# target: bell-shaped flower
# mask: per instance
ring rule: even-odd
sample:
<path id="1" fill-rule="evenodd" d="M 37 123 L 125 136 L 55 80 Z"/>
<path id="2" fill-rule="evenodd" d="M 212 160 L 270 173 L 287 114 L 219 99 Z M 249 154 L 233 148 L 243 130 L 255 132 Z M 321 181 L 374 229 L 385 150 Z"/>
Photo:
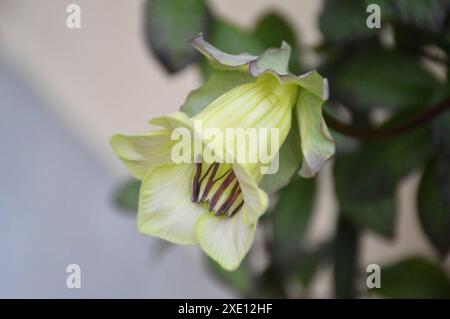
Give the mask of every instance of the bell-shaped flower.
<path id="1" fill-rule="evenodd" d="M 260 186 L 262 179 L 277 170 L 281 152 L 280 148 L 290 133 L 294 113 L 303 157 L 300 174 L 307 177 L 313 176 L 334 152 L 334 144 L 322 118 L 321 107 L 327 93 L 326 83 L 316 71 L 298 77 L 286 71 L 291 48 L 284 42 L 281 49 L 268 49 L 259 57 L 246 54 L 228 55 L 210 45 L 200 36 L 193 40 L 193 46 L 208 57 L 216 71 L 202 87 L 190 94 L 181 112 L 153 119 L 150 123 L 161 128 L 155 131 L 140 135 L 115 135 L 111 140 L 112 147 L 134 176 L 142 181 L 139 200 L 138 227 L 142 233 L 159 237 L 178 244 L 197 244 L 224 268 L 230 270 L 237 268 L 251 246 L 259 217 L 268 209 L 268 195 Z"/>

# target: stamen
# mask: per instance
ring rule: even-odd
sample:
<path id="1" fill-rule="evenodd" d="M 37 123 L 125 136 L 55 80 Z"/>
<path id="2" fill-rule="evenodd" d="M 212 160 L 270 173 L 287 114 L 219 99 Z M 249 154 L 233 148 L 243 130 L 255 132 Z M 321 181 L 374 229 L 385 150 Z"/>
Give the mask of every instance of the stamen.
<path id="1" fill-rule="evenodd" d="M 234 203 L 238 197 L 241 191 L 239 187 L 239 183 L 236 179 L 236 181 L 228 197 L 216 213 L 217 216 L 221 215 L 227 211 Z"/>
<path id="2" fill-rule="evenodd" d="M 209 211 L 214 212 L 216 216 L 220 216 L 225 215 L 231 217 L 241 208 L 244 203 L 241 195 L 242 193 L 239 183 L 233 170 L 231 167 L 225 170 L 220 176 L 215 178 L 221 167 L 219 163 L 213 163 L 209 165 L 203 175 L 202 168 L 203 163 L 196 163 L 195 173 L 193 177 L 192 192 L 192 202 L 197 203 L 203 202 L 205 203 L 209 203 Z M 219 202 L 221 203 L 219 208 L 215 209 Z M 234 205 L 239 201 L 239 205 Z M 215 192 L 210 196 L 213 191 Z"/>
<path id="3" fill-rule="evenodd" d="M 197 204 L 200 189 L 200 185 L 201 181 L 199 180 L 200 178 L 201 173 L 202 169 L 202 163 L 196 163 L 196 171 L 193 180 L 193 181 L 192 201 Z"/>
<path id="4" fill-rule="evenodd" d="M 231 217 L 235 214 L 240 210 L 244 203 L 243 199 L 240 203 L 228 216 Z"/>
<path id="5" fill-rule="evenodd" d="M 208 183 L 206 186 L 202 196 L 202 201 L 206 201 L 207 197 L 208 196 L 210 191 L 215 183 L 220 180 L 228 174 L 232 172 L 232 169 L 229 169 L 219 177 L 213 180 L 213 176 L 214 177 L 217 169 L 214 173 L 214 176 L 212 175 L 208 181 Z"/>
<path id="6" fill-rule="evenodd" d="M 202 202 L 206 201 L 208 195 L 214 184 L 214 178 L 216 173 L 217 173 L 219 166 L 219 164 L 217 163 L 213 163 L 209 168 L 207 172 L 208 173 L 210 168 L 213 167 L 213 170 L 208 180 L 202 195 L 201 200 Z M 203 180 L 207 175 L 206 173 L 205 176 L 201 179 Z"/>
<path id="7" fill-rule="evenodd" d="M 204 176 L 202 176 L 202 178 L 200 180 L 200 185 L 203 181 L 208 175 L 211 169 L 217 165 L 218 166 L 220 165 L 217 163 L 213 163 L 213 164 L 209 166 Z"/>
<path id="8" fill-rule="evenodd" d="M 217 190 L 211 199 L 209 209 L 211 211 L 213 211 L 215 206 L 217 203 L 220 197 L 226 189 L 233 181 L 235 179 L 235 175 L 234 173 L 230 173 Z"/>
<path id="9" fill-rule="evenodd" d="M 231 172 L 232 172 L 232 169 L 231 168 L 229 169 L 219 177 L 212 182 L 215 183 L 224 177 Z"/>

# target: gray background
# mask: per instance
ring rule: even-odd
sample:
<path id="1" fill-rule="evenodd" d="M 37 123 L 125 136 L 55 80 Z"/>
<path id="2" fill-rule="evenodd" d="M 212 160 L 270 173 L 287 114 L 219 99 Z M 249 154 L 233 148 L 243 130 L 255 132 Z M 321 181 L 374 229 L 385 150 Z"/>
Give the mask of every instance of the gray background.
<path id="1" fill-rule="evenodd" d="M 173 246 L 162 248 L 159 240 L 139 235 L 132 215 L 118 211 L 111 203 L 111 193 L 116 182 L 103 167 L 66 132 L 51 115 L 42 108 L 38 100 L 0 63 L 0 178 L 0 298 L 17 297 L 61 298 L 84 297 L 176 297 L 226 297 L 231 295 L 207 275 L 201 260 L 189 253 L 189 248 Z M 81 266 L 81 289 L 67 289 L 66 284 L 66 266 L 72 262 Z"/>

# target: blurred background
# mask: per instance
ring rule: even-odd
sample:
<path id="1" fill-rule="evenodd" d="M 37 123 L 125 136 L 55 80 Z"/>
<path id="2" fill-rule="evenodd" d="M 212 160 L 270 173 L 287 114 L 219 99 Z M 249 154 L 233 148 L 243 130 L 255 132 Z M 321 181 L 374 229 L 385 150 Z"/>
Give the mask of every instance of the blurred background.
<path id="1" fill-rule="evenodd" d="M 264 237 L 261 228 L 246 263 L 251 268 L 250 275 L 244 269 L 230 276 L 214 269 L 196 247 L 175 246 L 138 234 L 133 209 L 123 209 L 126 205 L 133 207 L 133 192 L 129 174 L 113 154 L 109 142 L 110 135 L 120 132 L 135 133 L 148 131 L 147 120 L 156 116 L 177 111 L 189 92 L 200 85 L 208 71 L 200 64 L 161 58 L 158 41 L 168 34 L 148 29 L 164 15 L 156 15 L 144 0 L 0 0 L 0 177 L 0 297 L 51 298 L 129 297 L 146 298 L 214 298 L 247 296 L 255 278 L 266 273 L 271 258 L 263 248 Z M 353 120 L 361 119 L 358 123 L 380 123 L 395 114 L 427 107 L 449 92 L 446 86 L 450 29 L 448 21 L 448 1 L 416 0 L 420 8 L 395 14 L 402 6 L 382 8 L 382 30 L 366 28 L 366 1 L 268 0 L 211 0 L 206 3 L 211 16 L 205 19 L 206 34 L 219 48 L 260 54 L 265 47 L 287 40 L 293 46 L 297 61 L 291 66 L 299 73 L 316 67 L 331 80 L 332 103 L 327 107 L 345 121 L 349 112 L 341 111 L 342 103 L 350 109 Z M 351 171 L 333 172 L 334 160 L 328 163 L 317 179 L 308 219 L 300 240 L 302 247 L 308 251 L 324 246 L 332 246 L 334 262 L 318 262 L 315 254 L 308 254 L 298 271 L 299 283 L 283 287 L 283 296 L 334 297 L 352 297 L 365 286 L 366 266 L 372 263 L 402 267 L 401 260 L 430 272 L 430 283 L 426 273 L 420 287 L 435 287 L 432 280 L 438 280 L 440 291 L 431 296 L 450 296 L 446 284 L 450 263 L 447 255 L 450 232 L 450 211 L 446 207 L 438 219 L 442 236 L 430 236 L 419 217 L 416 197 L 424 165 L 432 152 L 413 143 L 407 145 L 407 157 L 421 158 L 423 162 L 410 164 L 396 179 L 387 204 L 379 204 L 372 195 L 357 203 L 360 210 L 381 209 L 383 221 L 367 222 L 348 214 L 358 229 L 337 226 L 344 207 L 339 205 L 335 190 L 339 174 L 350 177 Z M 80 264 L 82 275 L 82 289 L 66 288 L 66 265 Z M 73 2 L 81 6 L 81 29 L 68 29 L 66 7 Z M 336 134 L 338 156 L 348 156 L 361 145 Z M 256 41 L 253 33 L 262 20 L 269 24 L 268 41 Z M 355 273 L 352 288 L 345 287 L 348 274 L 332 275 L 343 267 Z M 279 34 L 270 35 L 270 22 L 280 18 L 288 24 L 273 27 Z M 397 156 L 395 145 L 391 161 L 403 163 Z M 394 290 L 387 297 L 408 296 Z M 345 70 L 336 70 L 336 65 L 346 65 Z M 225 22 L 225 27 L 210 27 Z M 354 64 L 342 61 L 347 56 Z"/>

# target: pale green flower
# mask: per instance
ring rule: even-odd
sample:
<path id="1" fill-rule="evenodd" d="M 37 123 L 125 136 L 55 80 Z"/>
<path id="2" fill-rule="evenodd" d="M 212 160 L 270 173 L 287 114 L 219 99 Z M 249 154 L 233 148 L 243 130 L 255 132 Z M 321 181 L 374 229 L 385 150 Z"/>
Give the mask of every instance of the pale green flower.
<path id="1" fill-rule="evenodd" d="M 223 53 L 206 42 L 200 36 L 193 41 L 194 46 L 207 56 L 218 69 L 206 84 L 189 96 L 181 112 L 153 119 L 150 123 L 162 128 L 153 132 L 141 135 L 115 135 L 111 140 L 112 147 L 134 176 L 142 181 L 139 200 L 138 227 L 142 233 L 159 237 L 178 244 L 199 244 L 203 251 L 216 261 L 224 268 L 230 270 L 237 268 L 251 246 L 259 217 L 268 209 L 268 194 L 258 186 L 263 177 L 261 161 L 240 163 L 236 161 L 225 163 L 224 158 L 210 164 L 198 158 L 199 154 L 193 153 L 192 162 L 175 164 L 172 158 L 173 147 L 179 141 L 170 139 L 174 129 L 183 128 L 190 133 L 193 143 L 200 143 L 204 149 L 211 148 L 214 143 L 203 138 L 194 123 L 200 120 L 204 128 L 215 128 L 223 132 L 228 128 L 278 128 L 280 145 L 284 142 L 291 128 L 293 110 L 295 108 L 303 156 L 302 175 L 313 176 L 334 151 L 334 146 L 321 115 L 321 107 L 326 89 L 323 80 L 315 71 L 299 78 L 286 71 L 290 50 L 288 44 L 283 44 L 281 49 L 268 49 L 260 58 L 245 54 L 234 56 Z M 235 156 L 233 145 L 224 145 L 218 157 Z M 271 142 L 271 136 L 257 142 L 262 146 L 271 145 L 271 157 L 278 153 Z M 247 144 L 241 152 L 253 152 Z"/>

